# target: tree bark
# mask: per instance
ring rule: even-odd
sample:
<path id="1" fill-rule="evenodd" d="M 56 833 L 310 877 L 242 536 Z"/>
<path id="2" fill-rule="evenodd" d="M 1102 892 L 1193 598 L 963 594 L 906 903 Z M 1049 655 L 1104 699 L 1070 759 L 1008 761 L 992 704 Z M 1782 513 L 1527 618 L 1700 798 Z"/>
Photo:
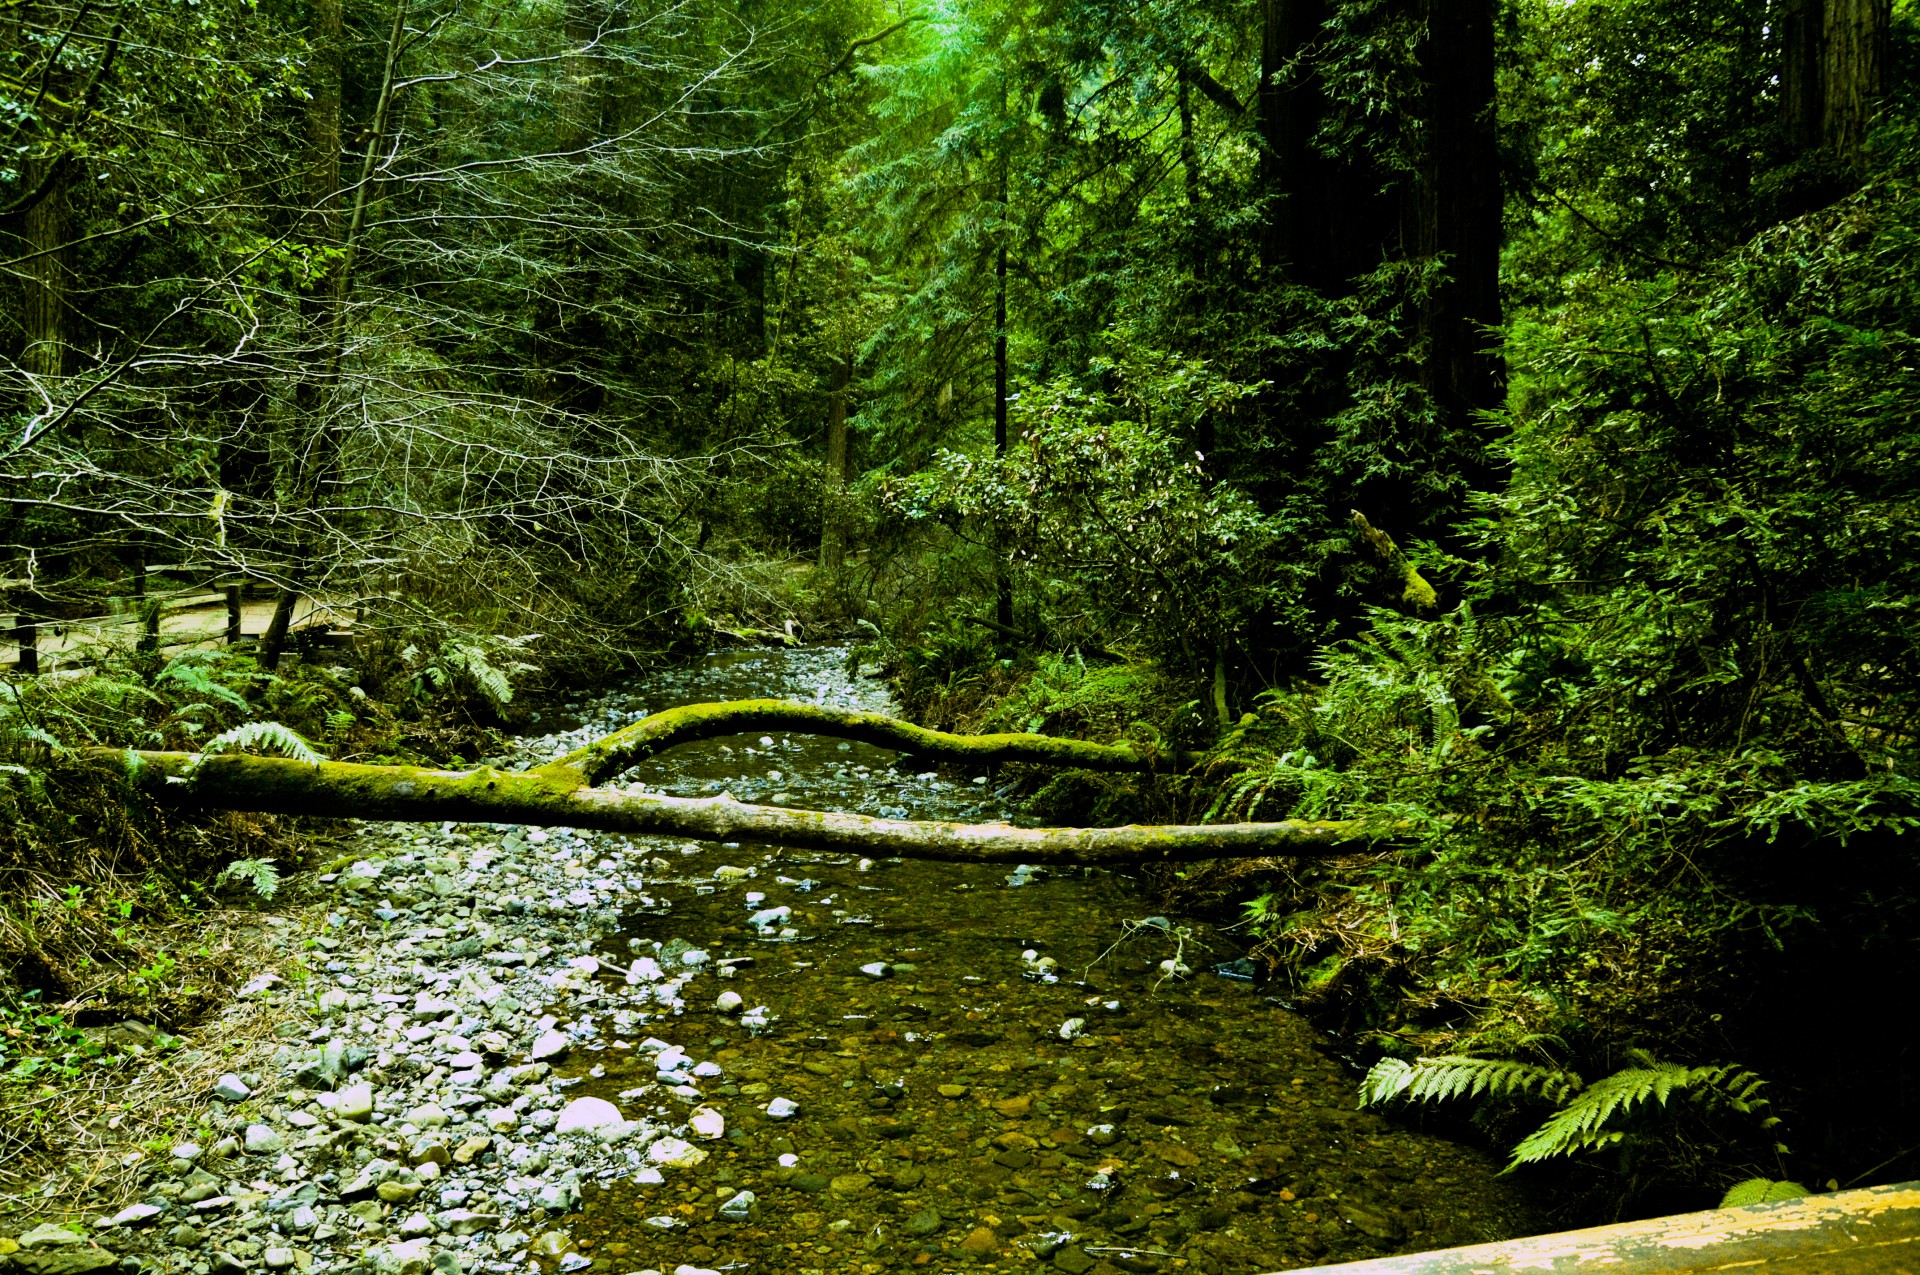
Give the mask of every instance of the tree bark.
<path id="1" fill-rule="evenodd" d="M 1891 0 L 1825 0 L 1824 31 L 1824 103 L 1822 141 L 1827 150 L 1846 163 L 1858 158 L 1884 90 L 1891 28 Z"/>
<path id="2" fill-rule="evenodd" d="M 22 320 L 24 343 L 21 359 L 22 369 L 31 376 L 44 381 L 58 380 L 65 372 L 65 323 L 67 276 L 67 177 L 63 161 L 57 157 L 32 168 L 30 186 L 51 178 L 43 197 L 28 207 L 22 217 L 22 229 L 28 258 L 21 273 L 25 275 Z M 44 165 L 53 165 L 54 172 L 43 172 Z"/>
<path id="3" fill-rule="evenodd" d="M 1781 111 L 1783 127 L 1790 142 L 1803 151 L 1823 150 L 1843 166 L 1856 161 L 1885 90 L 1891 28 L 1891 0 L 1789 0 L 1782 13 Z"/>
<path id="4" fill-rule="evenodd" d="M 687 798 L 594 787 L 634 762 L 681 743 L 751 730 L 784 729 L 855 739 L 935 758 L 983 763 L 1022 762 L 1110 770 L 1154 770 L 1156 760 L 1128 748 L 1034 735 L 954 736 L 876 714 L 777 701 L 738 701 L 668 710 L 553 762 L 528 771 L 506 772 L 487 767 L 458 771 L 265 757 L 95 749 L 92 756 L 124 766 L 130 782 L 163 805 L 317 816 L 418 821 L 456 820 L 586 828 L 711 841 L 752 840 L 766 845 L 956 862 L 1115 865 L 1238 857 L 1325 855 L 1350 851 L 1395 830 L 1359 820 L 1031 829 L 1008 825 L 877 819 L 862 815 L 743 804 L 728 796 Z"/>
<path id="5" fill-rule="evenodd" d="M 1008 252 L 1005 241 L 1006 229 L 1003 223 L 996 255 L 994 366 L 995 377 L 994 404 L 995 413 L 994 442 L 996 459 L 1004 460 L 1008 450 L 1008 347 L 1007 332 L 1008 310 L 1007 300 Z M 996 623 L 1004 629 L 1013 628 L 1012 580 L 1003 546 L 996 545 Z M 1000 179 L 1000 200 L 1003 222 L 1007 214 L 1007 177 L 1003 158 Z"/>
<path id="6" fill-rule="evenodd" d="M 845 527 L 841 517 L 840 498 L 851 479 L 847 418 L 848 394 L 853 371 L 851 354 L 834 359 L 830 374 L 827 431 L 827 495 L 825 515 L 823 519 L 820 565 L 825 571 L 837 574 L 845 567 Z"/>
<path id="7" fill-rule="evenodd" d="M 1502 319 L 1498 277 L 1502 224 L 1502 200 L 1495 121 L 1495 60 L 1494 9 L 1491 0 L 1420 0 L 1427 34 L 1420 55 L 1424 79 L 1425 150 L 1406 202 L 1405 251 L 1415 259 L 1441 261 L 1445 276 L 1424 301 L 1420 321 L 1422 387 L 1450 414 L 1467 415 L 1497 407 L 1503 399 L 1504 370 L 1492 331 Z M 1489 474 L 1470 474 L 1476 486 L 1488 486 Z"/>

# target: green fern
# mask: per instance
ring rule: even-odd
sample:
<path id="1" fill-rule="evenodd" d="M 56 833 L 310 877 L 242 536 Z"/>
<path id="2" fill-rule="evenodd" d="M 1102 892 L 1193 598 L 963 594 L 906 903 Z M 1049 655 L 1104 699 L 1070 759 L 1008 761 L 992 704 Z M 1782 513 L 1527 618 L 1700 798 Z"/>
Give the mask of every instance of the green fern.
<path id="1" fill-rule="evenodd" d="M 281 882 L 281 877 L 273 861 L 269 859 L 240 859 L 227 864 L 215 879 L 215 888 L 235 881 L 242 882 L 251 887 L 262 900 L 271 901 L 277 893 Z"/>
<path id="2" fill-rule="evenodd" d="M 1639 1052 L 1633 1056 L 1639 1065 L 1617 1071 L 1587 1086 L 1575 1073 L 1517 1061 L 1460 1056 L 1422 1057 L 1411 1063 L 1389 1058 L 1375 1065 L 1360 1084 L 1361 1106 L 1379 1105 L 1395 1100 L 1430 1102 L 1457 1098 L 1536 1096 L 1561 1107 L 1513 1150 L 1510 1167 L 1593 1150 L 1623 1142 L 1629 1134 L 1612 1123 L 1655 1105 L 1664 1108 L 1677 1094 L 1711 1106 L 1757 1117 L 1761 1129 L 1773 1130 L 1780 1122 L 1766 1112 L 1770 1102 L 1759 1094 L 1765 1082 L 1751 1071 L 1726 1063 L 1695 1067 L 1661 1062 Z"/>
<path id="3" fill-rule="evenodd" d="M 1800 1183 L 1788 1180 L 1775 1180 L 1762 1177 L 1745 1180 L 1731 1187 L 1722 1198 L 1719 1207 L 1730 1208 L 1802 1198 L 1812 1193 Z"/>
<path id="4" fill-rule="evenodd" d="M 307 764 L 317 766 L 327 759 L 301 736 L 277 722 L 259 721 L 243 724 L 220 734 L 207 742 L 190 768 L 189 773 L 208 757 L 219 753 L 247 749 L 271 750 Z"/>
<path id="5" fill-rule="evenodd" d="M 1570 1072 L 1512 1060 L 1457 1056 L 1421 1057 L 1412 1064 L 1396 1059 L 1385 1059 L 1375 1065 L 1362 1081 L 1360 1106 L 1379 1105 L 1402 1096 L 1409 1101 L 1440 1101 L 1460 1097 L 1537 1095 L 1549 1101 L 1562 1102 L 1582 1088 L 1581 1078 Z"/>
<path id="6" fill-rule="evenodd" d="M 192 694 L 221 701 L 243 712 L 252 711 L 246 698 L 230 687 L 215 680 L 204 666 L 184 660 L 176 660 L 160 671 L 155 682 L 176 684 L 181 689 Z"/>

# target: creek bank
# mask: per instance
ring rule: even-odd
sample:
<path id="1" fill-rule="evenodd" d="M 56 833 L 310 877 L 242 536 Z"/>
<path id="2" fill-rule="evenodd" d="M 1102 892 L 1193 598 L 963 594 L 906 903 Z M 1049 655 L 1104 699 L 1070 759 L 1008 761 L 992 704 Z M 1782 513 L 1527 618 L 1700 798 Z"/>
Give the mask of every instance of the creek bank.
<path id="1" fill-rule="evenodd" d="M 278 1007 L 285 1039 L 255 1065 L 219 1078 L 205 1130 L 150 1154 L 140 1192 L 67 1244 L 24 1235 L 2 1262 L 23 1271 L 103 1269 L 131 1256 L 148 1269 L 192 1275 L 351 1269 L 382 1275 L 542 1271 L 857 1270 L 1248 1271 L 1501 1237 L 1525 1229 L 1524 1209 L 1484 1156 L 1353 1110 L 1353 1085 L 1307 1025 L 1215 969 L 1240 955 L 1232 937 L 1180 918 L 1151 917 L 1132 883 L 1114 875 L 893 863 L 558 830 L 359 824 L 351 851 L 318 879 L 331 901 L 311 918 L 304 967 L 247 983 L 248 1003 Z M 867 746 L 766 736 L 712 741 L 634 771 L 625 780 L 687 795 L 723 790 L 774 804 L 820 803 L 899 817 L 1004 817 L 989 777 L 903 771 Z M 524 766 L 672 702 L 779 694 L 862 708 L 887 708 L 881 688 L 841 672 L 838 651 L 814 650 L 719 658 L 580 705 L 580 719 L 497 760 Z"/>

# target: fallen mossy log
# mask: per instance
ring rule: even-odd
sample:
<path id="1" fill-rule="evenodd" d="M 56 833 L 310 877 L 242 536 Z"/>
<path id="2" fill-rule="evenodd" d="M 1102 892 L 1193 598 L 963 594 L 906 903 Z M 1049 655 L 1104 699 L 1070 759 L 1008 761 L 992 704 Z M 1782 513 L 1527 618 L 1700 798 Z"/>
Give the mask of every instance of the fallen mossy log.
<path id="1" fill-rule="evenodd" d="M 987 764 L 1014 762 L 1113 772 L 1187 769 L 1201 760 L 1196 754 L 1157 754 L 1122 745 L 1107 745 L 1035 734 L 957 735 L 930 729 L 881 714 L 790 701 L 759 699 L 696 704 L 659 712 L 539 768 L 540 773 L 574 773 L 590 783 L 599 783 L 632 765 L 680 744 L 748 732 L 780 730 L 862 742 L 939 761 Z"/>
<path id="2" fill-rule="evenodd" d="M 1360 821 L 1292 821 L 1206 825 L 1133 825 L 1115 828 L 1021 828 L 1010 825 L 880 819 L 857 814 L 743 804 L 728 796 L 688 798 L 594 786 L 637 762 L 681 743 L 757 730 L 794 731 L 856 740 L 941 760 L 981 763 L 1018 762 L 1114 771 L 1151 771 L 1188 758 L 1156 757 L 1130 748 L 1027 734 L 956 736 L 880 715 L 774 700 L 752 700 L 669 709 L 539 767 L 516 772 L 484 767 L 460 771 L 239 755 L 95 749 L 94 757 L 124 764 L 130 781 L 163 805 L 314 816 L 409 821 L 460 821 L 562 826 L 711 841 L 749 840 L 774 846 L 959 862 L 1108 865 L 1237 857 L 1321 855 L 1352 848 L 1382 833 Z"/>

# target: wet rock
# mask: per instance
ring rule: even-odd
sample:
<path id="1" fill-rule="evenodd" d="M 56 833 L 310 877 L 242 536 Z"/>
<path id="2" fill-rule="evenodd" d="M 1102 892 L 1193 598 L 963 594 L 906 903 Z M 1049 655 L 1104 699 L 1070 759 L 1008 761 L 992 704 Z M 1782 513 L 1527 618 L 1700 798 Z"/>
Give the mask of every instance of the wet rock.
<path id="1" fill-rule="evenodd" d="M 204 1234 L 197 1228 L 185 1222 L 171 1228 L 167 1233 L 167 1242 L 175 1247 L 186 1248 L 198 1247 L 204 1241 Z"/>
<path id="2" fill-rule="evenodd" d="M 719 1215 L 732 1221 L 743 1222 L 750 1220 L 753 1215 L 757 1201 L 756 1195 L 750 1191 L 742 1190 L 721 1204 L 717 1210 Z"/>
<path id="3" fill-rule="evenodd" d="M 726 1131 L 725 1119 L 721 1112 L 711 1107 L 700 1107 L 690 1114 L 687 1123 L 689 1131 L 702 1138 L 715 1139 L 722 1137 Z"/>
<path id="4" fill-rule="evenodd" d="M 1338 1209 L 1339 1215 L 1351 1225 L 1365 1234 L 1381 1241 L 1390 1243 L 1402 1239 L 1406 1231 L 1399 1221 L 1384 1211 L 1368 1207 L 1353 1201 L 1342 1201 Z"/>
<path id="5" fill-rule="evenodd" d="M 996 1101 L 991 1104 L 995 1111 L 1008 1119 L 1023 1119 L 1031 1113 L 1033 1101 L 1031 1095 L 1021 1095 Z"/>
<path id="6" fill-rule="evenodd" d="M 698 1165 L 708 1158 L 707 1152 L 683 1140 L 669 1137 L 660 1139 L 647 1148 L 647 1158 L 652 1163 L 663 1167 L 690 1168 Z"/>
<path id="7" fill-rule="evenodd" d="M 148 1203 L 136 1203 L 126 1207 L 97 1225 L 108 1227 L 128 1227 L 140 1225 L 164 1214 L 166 1210 L 159 1206 Z"/>
<path id="8" fill-rule="evenodd" d="M 719 994 L 714 1003 L 714 1008 L 717 1012 L 730 1015 L 740 1013 L 745 1002 L 740 994 L 731 990 L 727 990 Z"/>
<path id="9" fill-rule="evenodd" d="M 999 1248 L 999 1237 L 992 1229 L 983 1226 L 975 1228 L 959 1241 L 958 1248 L 977 1258 L 991 1257 Z"/>
<path id="10" fill-rule="evenodd" d="M 970 1092 L 970 1087 L 964 1084 L 952 1083 L 938 1085 L 936 1092 L 941 1096 L 950 1099 L 956 1099 L 964 1097 Z"/>
<path id="11" fill-rule="evenodd" d="M 930 1207 L 919 1210 L 909 1216 L 901 1226 L 901 1230 L 907 1235 L 915 1237 L 927 1237 L 936 1233 L 944 1226 L 944 1220 L 938 1210 Z"/>
<path id="12" fill-rule="evenodd" d="M 615 1105 L 603 1099 L 592 1097 L 583 1097 L 572 1100 L 562 1109 L 554 1126 L 554 1133 L 563 1136 L 576 1133 L 591 1133 L 626 1123 L 623 1116 Z"/>
<path id="13" fill-rule="evenodd" d="M 335 1116 L 340 1120 L 353 1123 L 368 1123 L 373 1113 L 375 1101 L 373 1086 L 362 1081 L 339 1091 L 333 1111 Z"/>
<path id="14" fill-rule="evenodd" d="M 433 1266 L 433 1252 L 430 1242 L 425 1237 L 387 1245 L 375 1246 L 367 1252 L 366 1257 L 375 1275 L 427 1275 Z"/>
<path id="15" fill-rule="evenodd" d="M 211 1092 L 214 1097 L 228 1103 L 237 1103 L 251 1096 L 252 1090 L 235 1073 L 225 1073 L 215 1083 Z"/>
<path id="16" fill-rule="evenodd" d="M 790 1119 L 797 1115 L 799 1110 L 799 1105 L 792 1100 L 782 1097 L 778 1097 L 771 1100 L 763 1110 L 769 1119 L 777 1121 Z"/>
<path id="17" fill-rule="evenodd" d="M 1086 1254 L 1078 1245 L 1066 1245 L 1053 1255 L 1052 1266 L 1068 1275 L 1084 1275 L 1096 1265 L 1095 1259 Z"/>
<path id="18" fill-rule="evenodd" d="M 565 1033 L 551 1029 L 542 1033 L 533 1043 L 528 1056 L 533 1062 L 543 1062 L 564 1057 L 572 1048 L 572 1040 Z"/>

